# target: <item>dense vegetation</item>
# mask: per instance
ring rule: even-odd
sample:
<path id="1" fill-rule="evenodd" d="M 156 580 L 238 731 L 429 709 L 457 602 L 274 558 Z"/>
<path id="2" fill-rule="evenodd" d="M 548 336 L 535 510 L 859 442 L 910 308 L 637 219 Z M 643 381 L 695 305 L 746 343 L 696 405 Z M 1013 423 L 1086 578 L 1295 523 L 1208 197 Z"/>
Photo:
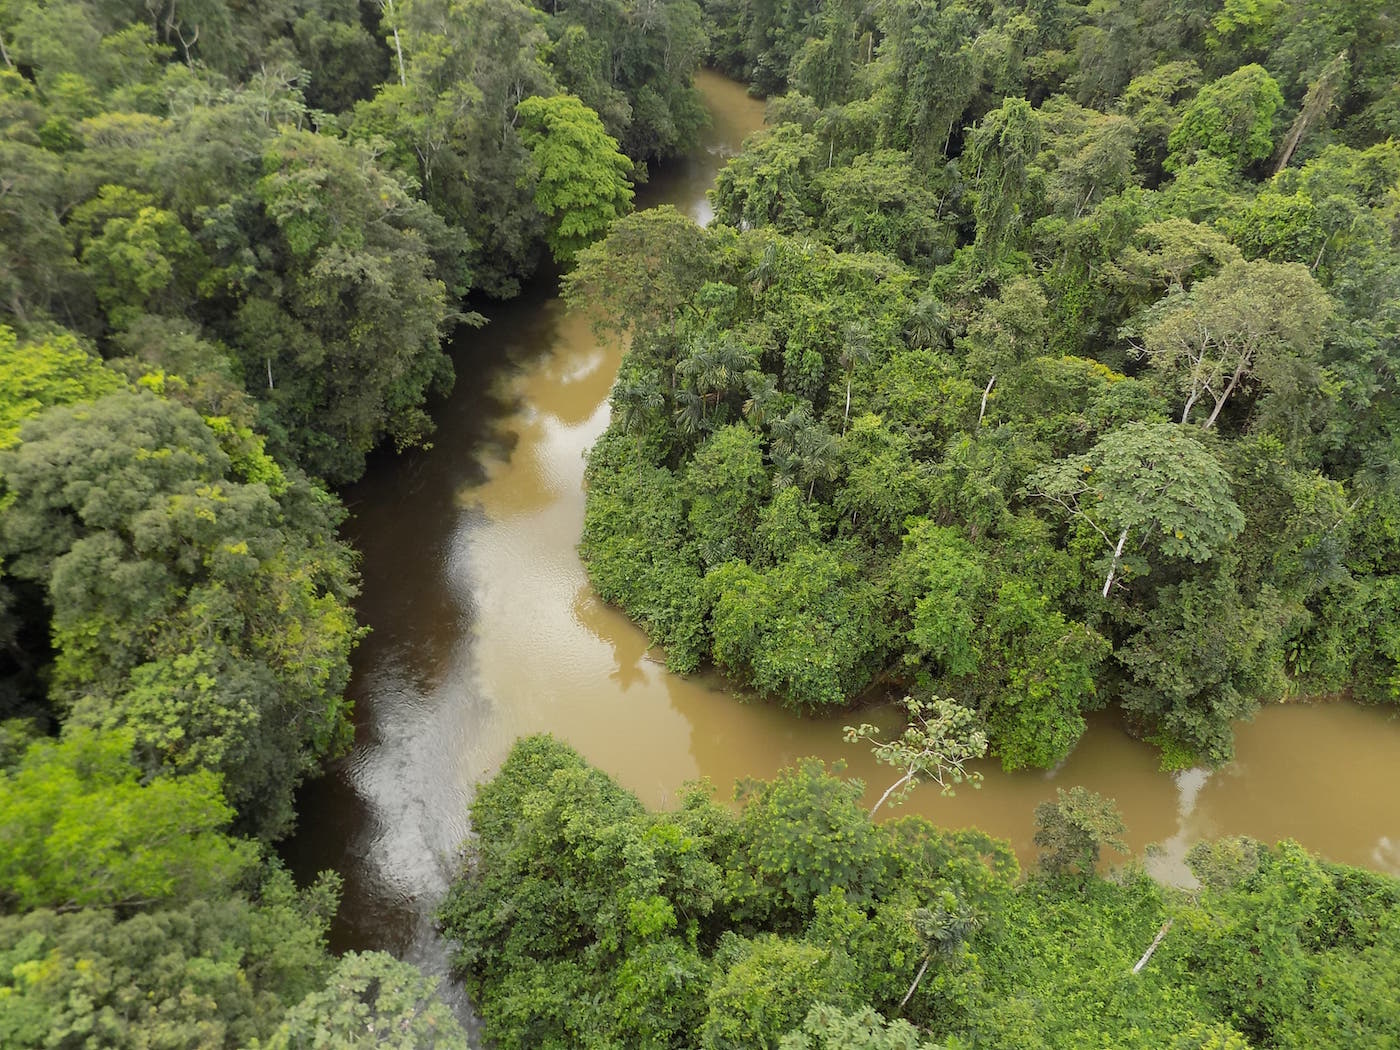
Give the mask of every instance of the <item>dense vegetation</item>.
<path id="1" fill-rule="evenodd" d="M 662 211 L 623 218 L 566 279 L 566 293 L 632 340 L 612 396 L 614 422 L 591 456 L 584 553 L 597 589 L 645 626 L 678 670 L 712 662 L 754 689 L 800 709 L 848 703 L 868 692 L 952 695 L 975 710 L 1006 767 L 1053 765 L 1075 745 L 1087 710 L 1116 702 L 1171 765 L 1230 758 L 1233 723 L 1267 700 L 1345 689 L 1368 702 L 1400 700 L 1400 415 L 1395 398 L 1400 336 L 1400 25 L 1383 4 L 1279 0 L 1217 4 L 1033 2 L 724 3 L 711 4 L 717 60 L 770 92 L 769 124 L 721 174 L 712 195 L 718 223 L 703 232 Z"/>
<path id="2" fill-rule="evenodd" d="M 706 42 L 693 0 L 536 7 L 518 0 L 284 0 L 275 3 L 0 0 L 0 952 L 0 1046 L 139 1047 L 465 1046 L 465 1036 L 422 974 L 379 953 L 331 958 L 324 940 L 339 888 L 333 875 L 298 890 L 269 846 L 294 826 L 294 789 L 350 742 L 346 685 L 357 626 L 355 553 L 336 536 L 344 511 L 329 487 L 358 478 L 372 447 L 422 443 L 433 429 L 423 403 L 454 379 L 442 342 L 454 325 L 482 321 L 461 306 L 466 295 L 509 296 L 549 252 L 563 263 L 626 209 L 648 163 L 686 148 L 704 116 L 690 81 Z"/>
<path id="3" fill-rule="evenodd" d="M 1400 1037 L 1400 884 L 1392 878 L 1322 862 L 1291 842 L 1269 847 L 1242 838 L 1197 847 L 1190 860 L 1202 886 L 1190 894 L 1163 888 L 1133 868 L 1107 879 L 1094 874 L 1094 860 L 1114 829 L 1112 806 L 1076 788 L 1038 810 L 1041 870 L 1025 879 L 1007 846 L 974 831 L 944 832 L 913 816 L 874 825 L 859 804 L 863 789 L 807 761 L 770 782 L 741 785 L 737 814 L 696 788 L 670 813 L 649 813 L 628 793 L 551 737 L 523 739 L 472 806 L 475 847 L 442 912 L 447 930 L 462 942 L 457 959 L 494 1041 L 502 1050 L 603 1046 L 879 1050 L 943 1047 L 1119 1047 L 1244 1050 L 1250 1047 L 1382 1047 Z M 1168 920 L 1171 925 L 1140 973 L 1133 968 Z"/>

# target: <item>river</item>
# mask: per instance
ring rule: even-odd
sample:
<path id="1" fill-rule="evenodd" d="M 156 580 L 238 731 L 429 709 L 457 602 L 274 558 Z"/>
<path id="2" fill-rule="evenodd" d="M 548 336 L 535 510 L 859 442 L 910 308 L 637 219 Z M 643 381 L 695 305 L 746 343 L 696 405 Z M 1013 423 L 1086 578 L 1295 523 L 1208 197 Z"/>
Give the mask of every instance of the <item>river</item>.
<path id="1" fill-rule="evenodd" d="M 575 549 L 583 517 L 583 455 L 604 428 L 620 349 L 594 340 L 585 322 L 565 313 L 552 288 L 539 285 L 493 313 L 490 326 L 458 337 L 456 391 L 434 410 L 440 426 L 430 450 L 374 457 L 365 480 L 344 493 L 352 516 L 345 534 L 363 554 L 360 617 L 374 630 L 355 655 L 356 742 L 352 753 L 300 796 L 301 829 L 283 853 L 299 876 L 334 867 L 346 880 L 332 947 L 386 950 L 441 974 L 445 950 L 433 931 L 432 912 L 454 871 L 474 784 L 491 776 L 519 734 L 551 730 L 652 805 L 665 805 L 685 780 L 708 776 L 725 794 L 736 777 L 769 775 L 802 755 L 845 760 L 875 796 L 895 777 L 864 750 L 841 742 L 842 717 L 803 721 L 776 708 L 744 701 L 718 677 L 676 677 L 648 656 L 646 637 L 593 594 Z M 1010 840 L 1025 863 L 1032 859 L 1032 810 L 1059 787 L 1081 784 L 1117 799 L 1129 829 L 1128 841 L 1160 878 L 1183 881 L 1185 849 L 1204 835 L 1247 834 L 1269 841 L 1292 836 L 1329 858 L 1400 874 L 1400 727 L 1391 710 L 1340 702 L 1272 705 L 1238 730 L 1238 758 L 1223 770 L 1163 774 L 1153 749 L 1126 736 L 1108 715 L 1096 717 L 1076 751 L 1056 770 L 1008 775 L 986 763 L 984 787 L 947 798 L 923 787 L 905 808 L 949 827 L 976 825 Z M 670 202 L 702 222 L 711 216 L 704 192 L 723 161 L 762 120 L 762 107 L 731 82 L 703 72 L 696 78 L 714 118 L 703 148 L 638 189 L 638 207 Z"/>

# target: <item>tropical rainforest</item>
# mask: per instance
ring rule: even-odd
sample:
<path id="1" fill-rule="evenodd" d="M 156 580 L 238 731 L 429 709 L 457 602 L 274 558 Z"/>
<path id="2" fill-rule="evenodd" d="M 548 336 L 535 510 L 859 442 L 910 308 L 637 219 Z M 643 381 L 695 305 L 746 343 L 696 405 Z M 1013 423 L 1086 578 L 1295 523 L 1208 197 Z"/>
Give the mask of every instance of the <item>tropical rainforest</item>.
<path id="1" fill-rule="evenodd" d="M 599 592 L 644 624 L 680 671 L 711 662 L 756 691 L 805 710 L 889 692 L 953 697 L 1007 767 L 1052 765 L 1075 744 L 1088 709 L 1116 703 L 1172 766 L 1229 758 L 1231 723 L 1267 699 L 1346 688 L 1366 701 L 1400 697 L 1400 510 L 1394 393 L 1400 222 L 1400 25 L 1380 0 L 814 2 L 655 0 L 0 0 L 0 1045 L 7 1047 L 463 1047 L 467 1039 L 426 976 L 385 954 L 327 951 L 338 877 L 297 886 L 274 852 L 295 824 L 296 788 L 347 747 L 358 572 L 335 489 L 360 477 L 371 449 L 430 442 L 429 399 L 455 380 L 443 343 L 539 272 L 564 271 L 566 295 L 630 341 L 609 430 L 590 459 L 585 554 Z M 1025 879 L 1003 843 L 906 819 L 871 824 L 855 786 L 810 763 L 744 791 L 733 811 L 698 790 L 657 816 L 552 740 L 525 741 L 475 805 L 472 860 L 442 916 L 497 1045 L 805 1046 L 1384 1045 L 1397 1037 L 1397 884 L 1281 846 L 1229 840 L 1196 851 L 1194 895 L 1096 869 L 1122 828 L 1107 801 L 1071 791 L 1038 813 L 1044 872 Z M 771 97 L 769 126 L 720 176 L 708 230 L 664 209 L 627 216 L 635 183 L 692 143 L 705 118 L 690 77 L 706 60 Z M 1129 965 L 1161 934 L 1141 974 Z"/>
<path id="2" fill-rule="evenodd" d="M 1232 725 L 1268 701 L 1347 690 L 1365 702 L 1400 700 L 1400 410 L 1395 395 L 1400 356 L 1400 24 L 1391 5 L 1283 0 L 979 3 L 890 1 L 873 4 L 715 3 L 713 60 L 772 96 L 768 124 L 721 173 L 711 194 L 717 221 L 704 231 L 659 210 L 626 217 L 565 276 L 565 294 L 631 341 L 613 396 L 612 426 L 592 454 L 583 552 L 598 590 L 644 626 L 679 671 L 711 663 L 758 692 L 802 711 L 845 705 L 864 695 L 952 696 L 975 712 L 1006 769 L 1054 766 L 1081 737 L 1086 712 L 1112 703 L 1172 768 L 1231 759 Z"/>

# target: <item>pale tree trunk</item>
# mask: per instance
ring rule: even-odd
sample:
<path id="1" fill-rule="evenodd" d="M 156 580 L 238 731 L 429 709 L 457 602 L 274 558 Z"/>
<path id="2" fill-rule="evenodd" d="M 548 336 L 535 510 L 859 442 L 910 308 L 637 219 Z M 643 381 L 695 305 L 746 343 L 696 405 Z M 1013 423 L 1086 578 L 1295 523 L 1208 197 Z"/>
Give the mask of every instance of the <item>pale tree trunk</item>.
<path id="1" fill-rule="evenodd" d="M 931 955 L 926 955 L 921 966 L 916 975 L 913 982 L 900 1003 L 900 1010 L 904 1007 L 913 995 L 921 981 L 931 961 Z"/>
<path id="2" fill-rule="evenodd" d="M 1281 146 L 1273 173 L 1276 177 L 1285 169 L 1312 123 L 1326 114 L 1332 107 L 1339 81 L 1346 66 L 1346 52 L 1343 51 L 1330 61 L 1316 80 L 1309 87 L 1300 111 Z"/>
<path id="3" fill-rule="evenodd" d="M 1174 920 L 1170 919 L 1162 925 L 1154 939 L 1137 963 L 1132 969 L 1131 973 L 1138 974 L 1144 967 L 1157 949 L 1172 926 Z"/>
<path id="4" fill-rule="evenodd" d="M 382 0 L 382 6 L 388 13 L 393 21 L 391 27 L 395 48 L 397 63 L 401 86 L 406 87 L 406 79 L 405 68 L 397 22 L 393 6 L 393 0 Z"/>
<path id="5" fill-rule="evenodd" d="M 851 396 L 852 378 L 848 372 L 848 380 L 846 393 L 845 412 L 843 419 L 843 423 L 842 434 L 844 435 L 849 418 L 849 414 L 851 401 Z"/>
<path id="6" fill-rule="evenodd" d="M 1237 368 L 1226 388 L 1216 402 L 1215 408 L 1202 426 L 1202 430 L 1207 430 L 1212 427 L 1226 402 L 1237 386 L 1244 372 L 1248 361 L 1243 361 Z"/>
<path id="7" fill-rule="evenodd" d="M 1125 527 L 1120 536 L 1116 547 L 1114 551 L 1113 558 L 1108 575 L 1103 588 L 1102 597 L 1106 599 L 1109 594 L 1116 575 L 1122 553 L 1130 531 L 1129 527 Z"/>
<path id="8" fill-rule="evenodd" d="M 996 375 L 992 374 L 982 396 L 978 422 L 979 426 L 982 424 L 985 414 L 988 398 L 996 379 Z"/>
<path id="9" fill-rule="evenodd" d="M 1199 398 L 1199 390 L 1193 388 L 1185 403 L 1179 423 L 1184 426 L 1187 423 L 1190 413 Z"/>
<path id="10" fill-rule="evenodd" d="M 0 59 L 3 59 L 4 63 L 7 68 L 13 69 L 13 64 L 7 52 L 2 34 L 0 34 Z"/>
<path id="11" fill-rule="evenodd" d="M 895 791 L 913 778 L 915 771 L 912 768 L 887 789 L 871 810 L 869 816 L 873 818 L 874 815 Z"/>

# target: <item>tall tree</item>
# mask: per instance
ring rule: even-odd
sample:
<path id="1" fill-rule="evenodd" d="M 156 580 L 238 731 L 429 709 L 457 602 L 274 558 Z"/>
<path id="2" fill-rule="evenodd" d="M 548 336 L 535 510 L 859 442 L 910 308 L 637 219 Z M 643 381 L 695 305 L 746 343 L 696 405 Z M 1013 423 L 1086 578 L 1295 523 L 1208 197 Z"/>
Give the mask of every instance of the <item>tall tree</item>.
<path id="1" fill-rule="evenodd" d="M 613 220 L 626 213 L 631 204 L 632 190 L 627 180 L 633 164 L 618 150 L 616 141 L 607 134 L 598 115 L 574 95 L 559 95 L 550 97 L 535 96 L 521 101 L 516 111 L 522 125 L 521 140 L 532 156 L 535 168 L 534 205 L 552 221 L 546 239 L 557 263 L 570 264 L 578 251 L 603 235 Z"/>
<path id="2" fill-rule="evenodd" d="M 1144 314 L 1140 353 L 1185 396 L 1179 421 L 1185 425 L 1201 400 L 1208 397 L 1214 406 L 1200 425 L 1210 430 L 1233 395 L 1255 382 L 1265 390 L 1288 374 L 1290 362 L 1316 361 L 1321 347 L 1323 325 L 1332 311 L 1332 303 L 1304 265 L 1240 260 L 1229 264 L 1216 275 L 1196 283 L 1189 292 L 1170 295 Z"/>
<path id="3" fill-rule="evenodd" d="M 1129 538 L 1136 532 L 1139 544 L 1149 544 L 1168 557 L 1184 557 L 1200 563 L 1212 557 L 1240 532 L 1245 519 L 1232 497 L 1228 476 L 1207 448 L 1191 434 L 1172 424 L 1131 423 L 1103 437 L 1088 453 L 1064 459 L 1036 472 L 1027 483 L 1030 492 L 1059 506 L 1075 523 L 1082 523 L 1096 533 L 1107 549 L 1108 568 L 1101 594 L 1107 599 L 1118 576 Z"/>
<path id="4" fill-rule="evenodd" d="M 1007 98 L 1000 108 L 987 114 L 975 129 L 963 165 L 971 170 L 977 193 L 975 209 L 976 225 L 975 253 L 982 268 L 992 268 L 1023 219 L 1023 197 L 1027 184 L 1028 170 L 1040 149 L 1041 121 L 1029 102 L 1023 99 Z"/>

